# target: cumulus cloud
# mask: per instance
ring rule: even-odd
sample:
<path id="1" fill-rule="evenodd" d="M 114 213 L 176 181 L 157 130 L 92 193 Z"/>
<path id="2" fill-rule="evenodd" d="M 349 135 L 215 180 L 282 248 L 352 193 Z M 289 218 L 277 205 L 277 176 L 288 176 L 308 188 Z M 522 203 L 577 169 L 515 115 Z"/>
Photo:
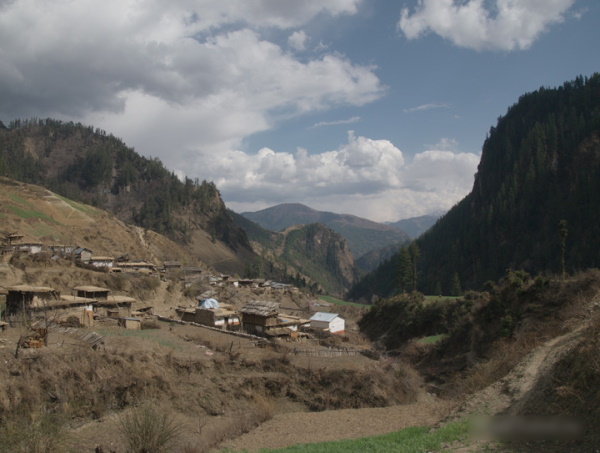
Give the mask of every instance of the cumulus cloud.
<path id="1" fill-rule="evenodd" d="M 204 1 L 108 0 L 99 7 L 97 2 L 58 0 L 50 3 L 39 0 L 15 0 L 3 5 L 0 18 L 0 114 L 5 119 L 32 116 L 50 116 L 87 122 L 111 131 L 124 136 L 123 131 L 136 128 L 140 118 L 163 120 L 167 126 L 173 117 L 179 119 L 173 127 L 180 132 L 179 141 L 186 147 L 216 145 L 205 138 L 216 131 L 224 134 L 222 143 L 238 143 L 246 136 L 272 126 L 280 115 L 288 116 L 345 105 L 362 105 L 381 97 L 383 89 L 372 67 L 356 65 L 343 56 L 332 52 L 300 62 L 275 43 L 261 38 L 260 27 L 298 27 L 319 14 L 355 14 L 359 0 L 336 0 L 283 3 L 271 0 Z M 146 153 L 160 156 L 166 151 L 156 148 L 157 137 L 135 143 L 143 147 Z M 241 125 L 236 122 L 241 119 L 249 119 L 248 123 Z M 199 118 L 207 121 L 199 126 Z"/>
<path id="2" fill-rule="evenodd" d="M 253 155 L 237 151 L 230 151 L 206 162 L 229 207 L 239 212 L 255 210 L 285 202 L 304 202 L 317 209 L 348 213 L 377 220 L 397 220 L 430 212 L 448 209 L 470 191 L 479 158 L 476 154 L 454 152 L 446 149 L 430 149 L 418 154 L 408 162 L 401 151 L 388 140 L 376 140 L 356 135 L 350 130 L 347 142 L 335 150 L 311 154 L 305 149 L 298 149 L 295 153 L 279 152 L 266 148 Z M 441 144 L 456 143 L 449 139 L 444 139 Z"/>
<path id="3" fill-rule="evenodd" d="M 304 31 L 297 31 L 293 33 L 288 39 L 288 43 L 294 50 L 299 51 L 304 51 L 306 48 L 306 44 L 308 40 L 308 37 Z"/>
<path id="4" fill-rule="evenodd" d="M 449 0 L 419 0 L 416 9 L 411 13 L 407 7 L 402 9 L 398 27 L 408 39 L 416 39 L 429 32 L 433 32 L 459 46 L 479 50 L 523 50 L 529 48 L 538 37 L 547 30 L 550 25 L 563 21 L 566 12 L 574 4 L 575 0 L 494 0 L 489 8 L 484 0 L 469 0 L 465 1 Z"/>

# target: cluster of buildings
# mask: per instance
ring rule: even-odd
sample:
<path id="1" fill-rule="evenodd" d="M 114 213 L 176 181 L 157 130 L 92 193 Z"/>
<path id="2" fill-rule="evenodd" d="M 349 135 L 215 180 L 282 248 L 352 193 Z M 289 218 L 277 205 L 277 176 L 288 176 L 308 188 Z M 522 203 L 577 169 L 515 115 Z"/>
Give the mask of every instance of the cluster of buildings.
<path id="1" fill-rule="evenodd" d="M 311 331 L 326 332 L 332 334 L 344 334 L 345 320 L 335 313 L 318 312 L 308 319 L 283 313 L 279 309 L 279 303 L 270 301 L 250 301 L 237 310 L 229 304 L 220 304 L 214 299 L 202 299 L 198 297 L 198 307 L 178 310 L 181 320 L 232 331 L 243 331 L 250 334 L 265 337 L 287 337 L 296 338 L 306 332 Z"/>
<path id="2" fill-rule="evenodd" d="M 0 288 L 0 296 L 5 297 L 4 312 L 0 313 L 0 319 L 8 320 L 17 318 L 21 315 L 29 317 L 38 315 L 47 317 L 50 312 L 53 320 L 66 319 L 71 316 L 75 316 L 80 320 L 81 324 L 89 326 L 93 325 L 94 316 L 99 315 L 117 319 L 128 318 L 137 313 L 132 313 L 132 305 L 137 301 L 129 296 L 110 295 L 110 290 L 105 288 L 90 286 L 78 286 L 73 288 L 73 294 L 65 295 L 50 287 L 22 285 Z M 141 319 L 138 324 L 141 326 Z"/>
<path id="3" fill-rule="evenodd" d="M 227 304 L 220 304 L 215 300 L 198 296 L 198 307 L 178 310 L 181 320 L 231 331 L 241 331 L 264 337 L 297 337 L 310 330 L 335 334 L 344 333 L 344 321 L 338 314 L 318 312 L 309 319 L 282 313 L 277 302 L 265 301 L 251 301 L 239 309 Z M 93 324 L 93 317 L 101 312 L 104 316 L 120 319 L 127 328 L 139 328 L 141 322 L 131 310 L 134 299 L 126 296 L 112 296 L 109 289 L 90 286 L 75 286 L 73 295 L 63 295 L 49 287 L 21 285 L 0 289 L 0 296 L 6 297 L 5 312 L 0 314 L 0 318 L 7 318 L 20 313 L 32 313 L 49 310 L 62 315 L 77 314 L 85 325 Z M 49 252 L 54 256 L 68 257 L 85 266 L 112 272 L 135 272 L 140 273 L 179 272 L 187 285 L 203 275 L 202 268 L 185 267 L 178 261 L 166 261 L 161 267 L 145 261 L 130 261 L 127 256 L 115 257 L 94 255 L 92 251 L 85 247 L 54 245 L 45 246 L 40 242 L 24 240 L 24 236 L 18 233 L 5 235 L 2 253 L 19 252 L 33 254 Z M 216 287 L 228 286 L 260 290 L 256 294 L 268 292 L 279 292 L 283 294 L 294 294 L 300 291 L 292 285 L 260 279 L 243 279 L 221 274 L 209 277 L 209 285 Z"/>
<path id="4" fill-rule="evenodd" d="M 49 253 L 54 256 L 58 256 L 72 259 L 76 262 L 91 267 L 115 272 L 128 271 L 128 270 L 140 272 L 154 272 L 159 270 L 154 264 L 144 261 L 131 261 L 127 255 L 116 257 L 100 255 L 94 255 L 92 251 L 88 248 L 74 245 L 60 245 L 58 244 L 46 245 L 38 241 L 26 239 L 24 235 L 15 232 L 5 235 L 3 244 L 0 249 L 3 254 L 19 252 L 34 255 L 42 253 Z"/>

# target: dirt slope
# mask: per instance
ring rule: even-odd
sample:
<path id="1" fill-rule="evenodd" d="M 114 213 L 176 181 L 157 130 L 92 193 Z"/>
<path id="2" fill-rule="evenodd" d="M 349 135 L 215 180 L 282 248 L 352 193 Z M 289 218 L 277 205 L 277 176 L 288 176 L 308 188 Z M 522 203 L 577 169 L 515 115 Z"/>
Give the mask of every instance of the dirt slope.
<path id="1" fill-rule="evenodd" d="M 111 256 L 115 257 L 124 254 L 129 254 L 132 259 L 149 260 L 158 264 L 165 260 L 179 260 L 191 264 L 198 261 L 183 247 L 154 232 L 123 223 L 105 211 L 61 197 L 50 191 L 40 187 L 17 182 L 10 179 L 0 177 L 0 233 L 4 234 L 18 232 L 24 235 L 26 241 L 38 241 L 46 245 L 77 245 L 91 249 L 95 255 Z"/>

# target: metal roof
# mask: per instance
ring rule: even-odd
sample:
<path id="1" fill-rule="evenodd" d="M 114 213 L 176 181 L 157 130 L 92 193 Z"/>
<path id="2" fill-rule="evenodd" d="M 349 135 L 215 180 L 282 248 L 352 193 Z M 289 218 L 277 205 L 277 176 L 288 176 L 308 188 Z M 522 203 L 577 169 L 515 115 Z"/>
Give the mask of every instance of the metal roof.
<path id="1" fill-rule="evenodd" d="M 340 315 L 335 313 L 317 312 L 310 319 L 311 321 L 330 322 L 332 321 Z"/>

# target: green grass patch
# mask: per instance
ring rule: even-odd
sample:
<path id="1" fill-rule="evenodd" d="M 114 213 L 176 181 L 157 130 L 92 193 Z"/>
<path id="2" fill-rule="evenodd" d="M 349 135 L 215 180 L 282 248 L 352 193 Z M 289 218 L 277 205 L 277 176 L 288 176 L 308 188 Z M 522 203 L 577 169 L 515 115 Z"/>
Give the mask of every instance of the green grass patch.
<path id="1" fill-rule="evenodd" d="M 438 334 L 440 335 L 436 335 L 425 337 L 424 337 L 418 340 L 417 343 L 422 344 L 435 344 L 440 341 L 448 337 L 448 335 L 446 334 Z"/>
<path id="2" fill-rule="evenodd" d="M 43 224 L 39 224 L 30 229 L 31 233 L 32 231 L 33 236 L 38 237 L 44 236 L 53 237 L 56 239 L 62 239 L 63 235 L 57 232 L 55 228 L 49 225 Z"/>
<path id="3" fill-rule="evenodd" d="M 30 206 L 29 203 L 28 203 L 20 197 L 14 194 L 10 193 L 8 195 L 10 199 L 20 204 Z"/>
<path id="4" fill-rule="evenodd" d="M 358 307 L 364 307 L 362 308 L 368 307 L 368 305 L 349 302 L 338 299 L 331 296 L 322 295 L 317 297 L 320 297 L 318 298 L 326 302 L 338 305 L 342 305 Z"/>
<path id="5" fill-rule="evenodd" d="M 418 453 L 443 451 L 451 443 L 464 441 L 468 438 L 469 428 L 467 421 L 460 421 L 445 425 L 437 429 L 431 429 L 427 427 L 409 427 L 397 432 L 384 435 L 348 440 L 311 444 L 297 445 L 281 449 L 262 449 L 261 452 L 275 452 L 286 453 L 290 452 L 317 453 L 360 453 L 364 452 L 377 453 L 393 452 L 398 453 Z"/>
<path id="6" fill-rule="evenodd" d="M 76 202 L 67 198 L 60 196 L 55 194 L 57 198 L 58 198 L 63 201 L 69 205 L 73 208 L 84 213 L 94 215 L 98 214 L 98 210 L 90 206 Z"/>
<path id="7" fill-rule="evenodd" d="M 45 214 L 35 210 L 31 209 L 28 210 L 17 207 L 12 206 L 8 206 L 8 210 L 9 209 L 16 215 L 22 218 L 26 219 L 37 218 L 45 220 L 59 224 L 57 221 Z"/>

